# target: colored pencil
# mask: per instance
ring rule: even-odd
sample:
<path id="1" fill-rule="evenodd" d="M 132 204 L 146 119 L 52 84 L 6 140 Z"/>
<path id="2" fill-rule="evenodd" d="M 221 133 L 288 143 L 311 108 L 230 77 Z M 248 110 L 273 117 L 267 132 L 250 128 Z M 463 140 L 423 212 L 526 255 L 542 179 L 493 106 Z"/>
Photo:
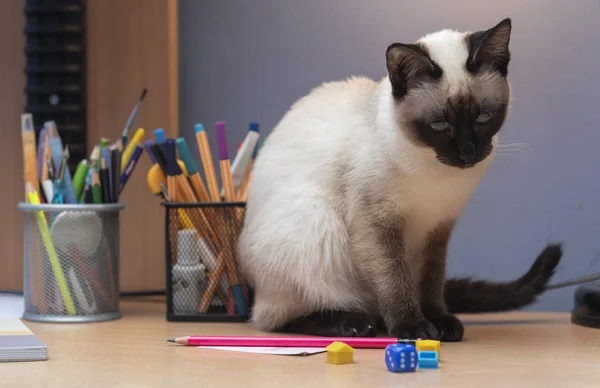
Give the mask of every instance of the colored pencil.
<path id="1" fill-rule="evenodd" d="M 93 169 L 92 178 L 92 189 L 93 203 L 95 204 L 99 204 L 103 203 L 102 188 L 100 179 L 97 172 Z"/>
<path id="2" fill-rule="evenodd" d="M 385 349 L 388 345 L 402 343 L 406 343 L 407 340 L 395 338 L 383 337 L 338 337 L 296 336 L 185 336 L 187 337 L 170 338 L 169 342 L 190 346 L 225 346 L 248 347 L 326 347 L 333 342 L 338 341 L 342 342 L 354 348 L 373 349 Z"/>
<path id="3" fill-rule="evenodd" d="M 29 113 L 21 114 L 21 133 L 23 152 L 23 163 L 25 182 L 30 184 L 36 192 L 39 192 L 39 179 L 37 166 L 36 145 L 36 136 L 33 121 L 33 116 Z M 25 192 L 27 195 L 27 187 L 25 187 Z"/>
<path id="4" fill-rule="evenodd" d="M 207 135 L 202 125 L 199 123 L 195 125 L 196 137 L 201 158 L 207 181 L 209 191 L 213 202 L 221 202 L 221 199 L 212 157 Z"/>

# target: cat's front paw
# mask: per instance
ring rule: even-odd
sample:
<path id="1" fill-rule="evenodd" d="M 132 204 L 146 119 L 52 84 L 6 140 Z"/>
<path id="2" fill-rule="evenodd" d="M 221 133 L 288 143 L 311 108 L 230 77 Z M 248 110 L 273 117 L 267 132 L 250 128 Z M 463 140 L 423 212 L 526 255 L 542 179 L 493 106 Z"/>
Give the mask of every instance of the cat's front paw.
<path id="1" fill-rule="evenodd" d="M 437 318 L 430 319 L 431 323 L 434 325 L 438 332 L 442 342 L 457 342 L 462 340 L 464 333 L 464 327 L 461 321 L 453 315 L 448 314 Z"/>
<path id="2" fill-rule="evenodd" d="M 423 319 L 413 322 L 409 322 L 399 325 L 395 325 L 389 329 L 389 333 L 392 337 L 404 339 L 415 339 L 419 338 L 424 339 L 438 340 L 439 336 L 438 332 L 435 326 L 429 321 L 425 319 Z"/>

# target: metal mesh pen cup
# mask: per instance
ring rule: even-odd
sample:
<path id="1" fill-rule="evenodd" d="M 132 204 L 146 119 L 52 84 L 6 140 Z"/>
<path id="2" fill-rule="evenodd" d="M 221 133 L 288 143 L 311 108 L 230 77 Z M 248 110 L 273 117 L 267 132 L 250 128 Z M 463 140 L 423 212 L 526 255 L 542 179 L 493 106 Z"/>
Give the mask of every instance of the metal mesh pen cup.
<path id="1" fill-rule="evenodd" d="M 87 322 L 111 320 L 120 318 L 119 299 L 119 215 L 124 206 L 120 204 L 46 204 L 38 205 L 19 203 L 18 207 L 24 214 L 24 319 L 31 321 L 58 322 Z"/>
<path id="2" fill-rule="evenodd" d="M 167 321 L 221 322 L 243 322 L 248 320 L 253 294 L 239 270 L 236 254 L 236 244 L 241 230 L 245 207 L 245 203 L 164 203 L 166 210 L 166 247 Z"/>

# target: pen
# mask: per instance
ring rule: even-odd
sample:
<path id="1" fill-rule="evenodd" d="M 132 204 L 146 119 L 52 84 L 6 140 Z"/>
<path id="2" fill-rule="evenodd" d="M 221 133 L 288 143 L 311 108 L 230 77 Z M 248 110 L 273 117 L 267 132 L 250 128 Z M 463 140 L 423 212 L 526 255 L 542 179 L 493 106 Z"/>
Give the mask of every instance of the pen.
<path id="1" fill-rule="evenodd" d="M 121 158 L 121 168 L 120 175 L 124 172 L 130 159 L 132 155 L 139 145 L 139 144 L 143 137 L 145 132 L 143 128 L 139 128 L 134 135 L 131 141 L 127 146 L 123 152 Z"/>
<path id="2" fill-rule="evenodd" d="M 230 162 L 229 161 L 226 130 L 224 122 L 218 122 L 215 124 L 216 130 L 216 134 L 218 145 L 218 150 L 220 162 L 221 175 L 223 184 L 225 191 L 225 200 L 228 202 L 235 202 L 235 195 L 231 178 Z M 237 315 L 245 315 L 246 311 L 242 286 L 237 271 L 234 261 L 226 260 L 227 269 L 229 274 L 232 286 L 233 296 L 235 300 Z M 232 241 L 231 246 L 235 245 Z"/>
<path id="3" fill-rule="evenodd" d="M 124 189 L 126 184 L 130 178 L 141 155 L 143 151 L 143 147 L 138 144 L 136 144 L 133 152 L 131 156 L 121 174 L 120 179 L 120 184 L 119 195 Z M 130 145 L 134 144 L 133 141 Z"/>
<path id="4" fill-rule="evenodd" d="M 336 341 L 341 341 L 354 348 L 375 349 L 385 349 L 388 345 L 401 343 L 405 343 L 406 340 L 396 338 L 378 337 L 311 337 L 289 336 L 188 336 L 168 339 L 169 342 L 190 346 L 228 346 L 251 347 L 325 347 Z"/>
<path id="5" fill-rule="evenodd" d="M 219 191 L 210 148 L 207 135 L 202 124 L 198 123 L 195 126 L 196 137 L 200 154 L 206 177 L 209 191 L 212 199 L 215 202 L 221 202 L 221 199 Z"/>
<path id="6" fill-rule="evenodd" d="M 210 200 L 206 187 L 203 182 L 198 171 L 195 163 L 184 138 L 178 138 L 176 141 L 176 145 L 180 156 L 187 170 L 191 184 L 198 200 L 204 202 L 209 202 Z"/>

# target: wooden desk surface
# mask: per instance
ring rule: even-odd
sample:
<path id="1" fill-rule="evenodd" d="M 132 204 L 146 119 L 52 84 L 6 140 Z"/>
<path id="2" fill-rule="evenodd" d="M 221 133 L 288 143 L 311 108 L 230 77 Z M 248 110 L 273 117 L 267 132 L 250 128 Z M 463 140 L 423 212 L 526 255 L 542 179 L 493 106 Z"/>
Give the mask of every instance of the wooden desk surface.
<path id="1" fill-rule="evenodd" d="M 245 335 L 260 334 L 245 324 L 176 323 L 165 321 L 164 304 L 148 301 L 122 301 L 123 318 L 117 321 L 83 324 L 48 324 L 25 322 L 48 346 L 48 361 L 0 364 L 0 387 L 186 387 L 350 387 L 532 387 L 600 387 L 600 330 L 571 325 L 567 314 L 541 313 L 517 313 L 463 317 L 466 323 L 466 339 L 462 343 L 442 343 L 442 362 L 439 370 L 423 370 L 408 374 L 397 374 L 386 371 L 382 350 L 355 350 L 354 364 L 337 366 L 325 363 L 326 354 L 301 357 L 247 354 L 178 346 L 166 342 L 167 338 L 192 334 L 217 335 Z"/>

